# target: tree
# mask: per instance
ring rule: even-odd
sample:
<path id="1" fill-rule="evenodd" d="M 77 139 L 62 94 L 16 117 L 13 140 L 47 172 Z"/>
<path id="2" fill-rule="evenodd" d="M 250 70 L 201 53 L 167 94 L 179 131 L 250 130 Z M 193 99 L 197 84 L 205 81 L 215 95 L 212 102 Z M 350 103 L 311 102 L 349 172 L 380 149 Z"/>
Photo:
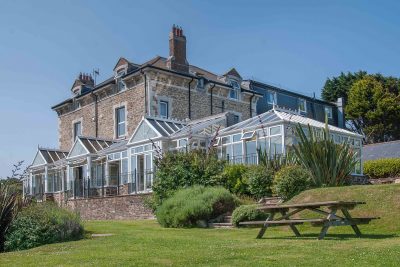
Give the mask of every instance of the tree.
<path id="1" fill-rule="evenodd" d="M 346 118 L 351 120 L 356 129 L 365 134 L 367 143 L 379 142 L 400 139 L 400 105 L 399 80 L 392 77 L 384 77 L 381 75 L 368 75 L 353 84 L 348 93 L 348 102 L 345 108 Z"/>
<path id="2" fill-rule="evenodd" d="M 364 71 L 359 71 L 354 73 L 349 72 L 345 73 L 341 72 L 340 76 L 329 78 L 327 79 L 323 88 L 322 89 L 322 97 L 325 101 L 336 102 L 339 97 L 343 97 L 347 99 L 348 92 L 353 84 L 357 81 L 360 80 L 368 74 Z"/>

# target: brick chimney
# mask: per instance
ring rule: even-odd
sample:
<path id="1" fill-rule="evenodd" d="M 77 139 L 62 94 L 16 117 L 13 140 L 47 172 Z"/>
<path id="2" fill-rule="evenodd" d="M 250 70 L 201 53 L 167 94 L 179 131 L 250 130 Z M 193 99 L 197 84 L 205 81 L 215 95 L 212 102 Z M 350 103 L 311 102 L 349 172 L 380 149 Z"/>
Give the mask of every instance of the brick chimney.
<path id="1" fill-rule="evenodd" d="M 94 80 L 90 74 L 80 73 L 78 77 L 75 81 L 71 89 L 72 93 L 76 95 L 82 93 L 82 89 L 84 88 L 91 89 L 94 87 Z"/>
<path id="2" fill-rule="evenodd" d="M 172 30 L 169 35 L 169 57 L 167 60 L 167 67 L 172 70 L 184 72 L 189 72 L 189 66 L 188 62 L 186 58 L 186 38 L 183 34 L 182 28 L 177 26 L 173 25 Z"/>

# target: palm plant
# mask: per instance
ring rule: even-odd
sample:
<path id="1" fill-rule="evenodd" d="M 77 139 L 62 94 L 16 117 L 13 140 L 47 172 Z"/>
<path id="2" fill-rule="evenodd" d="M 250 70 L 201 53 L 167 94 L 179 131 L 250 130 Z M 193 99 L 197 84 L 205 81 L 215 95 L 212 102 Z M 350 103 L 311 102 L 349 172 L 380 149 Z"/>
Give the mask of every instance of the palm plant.
<path id="1" fill-rule="evenodd" d="M 295 165 L 296 163 L 296 157 L 292 151 L 288 151 L 286 154 L 282 154 L 272 153 L 270 148 L 269 153 L 267 150 L 257 149 L 258 159 L 259 159 L 259 163 L 264 166 L 268 169 L 273 170 L 274 172 L 278 171 L 283 167 L 289 165 Z"/>
<path id="2" fill-rule="evenodd" d="M 298 163 L 310 171 L 315 186 L 334 186 L 343 185 L 355 168 L 356 163 L 355 154 L 348 143 L 336 144 L 330 137 L 329 129 L 326 122 L 322 137 L 318 137 L 315 130 L 308 126 L 308 130 L 309 136 L 306 135 L 300 124 L 296 127 L 296 132 L 298 139 L 298 144 L 294 146 L 294 150 Z"/>
<path id="3" fill-rule="evenodd" d="M 16 215 L 19 209 L 19 203 L 18 192 L 10 188 L 9 185 L 0 185 L 0 252 L 4 251 L 5 236 L 7 231 Z"/>

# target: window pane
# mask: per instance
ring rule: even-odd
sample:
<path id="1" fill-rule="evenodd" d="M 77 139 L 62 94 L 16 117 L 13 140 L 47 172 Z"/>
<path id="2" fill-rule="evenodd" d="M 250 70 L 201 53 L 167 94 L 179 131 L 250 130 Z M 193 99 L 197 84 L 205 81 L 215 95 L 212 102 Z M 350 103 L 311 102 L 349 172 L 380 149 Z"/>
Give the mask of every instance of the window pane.
<path id="1" fill-rule="evenodd" d="M 226 136 L 228 137 L 222 137 L 222 144 L 225 144 L 230 143 L 230 136 Z"/>
<path id="2" fill-rule="evenodd" d="M 274 135 L 282 133 L 281 132 L 281 127 L 279 126 L 274 126 L 276 127 L 271 127 L 270 130 L 270 135 Z"/>
<path id="3" fill-rule="evenodd" d="M 123 107 L 119 108 L 117 110 L 117 122 L 119 123 L 125 121 L 125 108 Z"/>
<path id="4" fill-rule="evenodd" d="M 263 152 L 269 153 L 269 139 L 267 138 L 262 138 L 264 139 L 259 139 L 257 144 L 259 150 Z"/>
<path id="5" fill-rule="evenodd" d="M 121 123 L 119 124 L 118 125 L 118 137 L 125 135 L 125 123 Z"/>
<path id="6" fill-rule="evenodd" d="M 168 118 L 168 102 L 164 101 L 160 101 L 160 116 L 163 118 Z"/>
<path id="7" fill-rule="evenodd" d="M 277 136 L 275 137 L 271 137 L 271 151 L 272 155 L 278 154 L 282 154 L 282 138 L 281 136 Z"/>
<path id="8" fill-rule="evenodd" d="M 249 156 L 257 153 L 256 148 L 256 142 L 254 141 L 248 141 L 250 142 L 246 142 L 246 155 Z"/>
<path id="9" fill-rule="evenodd" d="M 241 134 L 235 134 L 237 135 L 233 135 L 233 142 L 236 142 L 241 140 Z"/>

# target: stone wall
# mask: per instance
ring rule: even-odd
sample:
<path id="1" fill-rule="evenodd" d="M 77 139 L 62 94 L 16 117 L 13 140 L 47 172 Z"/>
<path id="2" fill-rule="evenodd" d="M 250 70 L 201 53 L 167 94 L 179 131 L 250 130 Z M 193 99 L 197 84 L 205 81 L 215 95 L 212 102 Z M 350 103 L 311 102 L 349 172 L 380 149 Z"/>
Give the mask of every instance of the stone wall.
<path id="1" fill-rule="evenodd" d="M 137 81 L 139 83 L 127 83 L 130 89 L 111 95 L 105 95 L 99 94 L 97 105 L 98 127 L 98 132 L 97 137 L 107 139 L 115 139 L 115 108 L 125 106 L 126 122 L 126 138 L 130 137 L 144 114 L 144 84 Z M 73 143 L 73 124 L 76 122 L 81 121 L 82 129 L 82 135 L 85 136 L 96 137 L 95 108 L 94 97 L 91 95 L 86 95 L 84 100 L 81 100 L 82 104 L 81 107 L 76 110 L 59 116 L 59 139 L 60 149 L 67 151 L 69 151 Z"/>
<path id="2" fill-rule="evenodd" d="M 250 96 L 245 94 L 241 94 L 240 100 L 233 100 L 228 97 L 229 90 L 216 85 L 213 89 L 212 102 L 211 100 L 210 85 L 203 89 L 197 89 L 197 80 L 193 80 L 192 83 L 190 78 L 174 76 L 159 72 L 150 72 L 150 75 L 148 76 L 150 89 L 150 111 L 152 116 L 159 116 L 159 100 L 168 101 L 170 107 L 169 114 L 172 119 L 186 120 L 189 116 L 189 94 L 188 89 L 190 81 L 191 83 L 190 97 L 191 113 L 191 119 L 193 120 L 220 113 L 224 111 L 231 111 L 239 115 L 241 120 L 250 119 Z M 256 115 L 255 105 L 253 105 L 253 115 Z M 211 102 L 213 107 L 213 114 L 211 114 Z"/>
<path id="3" fill-rule="evenodd" d="M 144 206 L 143 199 L 150 194 L 141 194 L 139 195 L 126 195 L 107 197 L 84 199 L 71 199 L 67 201 L 65 205 L 69 209 L 80 213 L 83 220 L 117 220 L 140 219 L 145 219 L 154 218 L 152 211 Z"/>

